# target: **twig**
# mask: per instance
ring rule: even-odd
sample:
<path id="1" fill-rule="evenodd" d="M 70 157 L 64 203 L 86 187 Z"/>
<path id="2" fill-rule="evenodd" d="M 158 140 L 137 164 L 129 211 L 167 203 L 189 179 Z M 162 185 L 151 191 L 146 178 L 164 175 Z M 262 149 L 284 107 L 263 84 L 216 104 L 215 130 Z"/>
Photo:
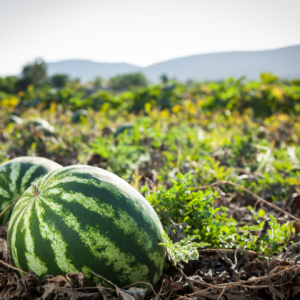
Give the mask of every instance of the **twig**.
<path id="1" fill-rule="evenodd" d="M 162 284 L 162 285 L 159 292 L 157 297 L 155 298 L 158 299 L 161 294 L 164 284 L 164 282 L 167 280 L 163 279 Z"/>
<path id="2" fill-rule="evenodd" d="M 175 264 L 175 268 L 180 271 L 185 280 L 187 281 L 189 286 L 191 290 L 196 291 L 196 289 L 194 285 L 187 277 L 184 273 L 182 269 L 177 267 Z"/>
<path id="3" fill-rule="evenodd" d="M 246 287 L 254 289 L 269 288 L 269 286 L 267 285 L 244 285 L 243 283 L 242 287 Z M 293 279 L 292 277 L 289 281 L 279 285 L 274 284 L 274 285 L 272 286 L 277 287 L 283 286 L 289 284 L 292 279 L 293 281 Z"/>
<path id="4" fill-rule="evenodd" d="M 219 296 L 217 300 L 220 300 L 223 294 L 227 288 L 228 287 L 224 287 L 224 288 Z"/>
<path id="5" fill-rule="evenodd" d="M 241 246 L 239 244 L 237 247 L 234 255 L 235 259 L 235 264 L 233 269 L 234 271 L 237 267 L 238 262 L 237 257 L 238 248 Z"/>
<path id="6" fill-rule="evenodd" d="M 152 289 L 152 290 L 156 297 L 157 299 L 157 295 L 153 287 L 150 283 L 144 282 L 138 282 L 131 284 L 121 288 L 124 289 L 131 286 L 138 284 L 144 284 L 149 285 Z M 118 287 L 110 281 L 100 275 L 95 273 L 95 272 L 92 271 L 92 275 L 93 273 L 94 275 L 99 277 L 106 281 L 115 287 Z"/>
<path id="7" fill-rule="evenodd" d="M 281 271 L 280 272 L 265 276 L 261 277 L 246 281 L 233 282 L 224 284 L 214 285 L 210 287 L 200 291 L 198 291 L 194 293 L 189 294 L 189 296 L 192 296 L 201 294 L 211 289 L 216 288 L 220 288 L 229 286 L 238 285 L 244 286 L 243 283 L 247 284 L 251 282 L 261 281 L 262 280 L 274 277 L 291 270 L 298 267 L 299 269 L 299 266 L 296 266 L 296 265 Z M 250 285 L 249 287 L 248 285 L 246 286 L 250 288 L 253 287 Z"/>
<path id="8" fill-rule="evenodd" d="M 95 273 L 95 272 L 92 271 L 92 275 L 93 274 L 98 277 L 99 277 L 107 282 L 113 286 L 115 287 L 117 286 L 110 281 L 100 275 Z"/>
<path id="9" fill-rule="evenodd" d="M 273 208 L 288 216 L 294 220 L 299 224 L 300 224 L 300 220 L 289 213 L 285 211 L 277 206 L 265 200 L 254 193 L 248 189 L 236 183 L 228 181 L 218 181 L 220 182 L 216 182 L 210 185 L 199 187 L 194 189 L 194 191 L 196 191 L 200 190 L 217 186 L 225 184 L 229 184 L 240 188 L 247 192 L 260 201 Z"/>
<path id="10" fill-rule="evenodd" d="M 80 287 L 78 288 L 73 288 L 73 290 L 78 290 L 93 289 L 99 289 L 96 287 Z M 103 287 L 100 288 L 103 289 L 108 290 L 114 292 L 116 291 L 114 290 L 109 288 Z"/>
<path id="11" fill-rule="evenodd" d="M 150 286 L 152 290 L 155 295 L 155 296 L 157 300 L 157 295 L 153 287 L 150 283 L 144 282 L 137 282 L 133 283 L 124 287 L 121 288 L 124 289 L 137 284 L 145 284 Z"/>
<path id="12" fill-rule="evenodd" d="M 235 249 L 229 249 L 223 248 L 220 248 L 216 249 L 202 249 L 198 250 L 199 254 L 201 252 L 215 252 L 219 250 L 224 251 L 230 252 L 234 252 L 237 250 Z M 259 256 L 272 258 L 273 256 L 265 254 L 260 254 L 251 250 L 238 249 L 238 252 L 251 254 L 254 255 Z"/>
<path id="13" fill-rule="evenodd" d="M 10 296 L 12 298 L 13 298 L 13 294 L 14 295 L 22 290 L 23 290 L 27 287 L 26 286 L 22 286 L 22 287 L 14 291 Z"/>
<path id="14" fill-rule="evenodd" d="M 0 220 L 2 217 L 6 212 L 9 208 L 15 205 L 15 202 L 14 202 L 10 204 L 0 213 Z"/>
<path id="15" fill-rule="evenodd" d="M 0 263 L 4 265 L 9 268 L 16 270 L 25 274 L 26 274 L 28 273 L 11 265 L 7 263 L 2 260 L 0 260 Z"/>
<path id="16" fill-rule="evenodd" d="M 170 299 L 172 295 L 175 291 L 176 290 L 172 290 L 168 296 L 167 300 L 171 300 Z"/>

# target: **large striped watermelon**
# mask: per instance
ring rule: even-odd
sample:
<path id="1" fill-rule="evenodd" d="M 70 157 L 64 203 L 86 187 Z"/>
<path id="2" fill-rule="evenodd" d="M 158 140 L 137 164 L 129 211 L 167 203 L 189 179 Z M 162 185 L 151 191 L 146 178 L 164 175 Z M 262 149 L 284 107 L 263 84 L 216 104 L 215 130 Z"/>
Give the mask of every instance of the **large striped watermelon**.
<path id="1" fill-rule="evenodd" d="M 8 205 L 18 200 L 25 190 L 29 188 L 31 184 L 31 182 L 36 181 L 51 171 L 55 170 L 62 167 L 62 166 L 52 161 L 45 158 L 37 157 L 20 157 L 11 160 L 0 165 L 0 209 L 1 213 Z M 0 220 L 1 223 L 6 223 L 9 219 L 10 214 L 12 209 L 9 209 Z"/>
<path id="2" fill-rule="evenodd" d="M 163 246 L 158 245 L 163 229 L 158 216 L 145 198 L 121 178 L 103 169 L 86 166 L 72 166 L 56 170 L 46 175 L 36 183 L 36 191 L 32 186 L 27 190 L 14 208 L 11 219 L 8 232 L 8 241 L 15 266 L 25 271 L 32 270 L 40 277 L 50 274 L 54 276 L 71 272 L 83 272 L 86 277 L 86 283 L 94 285 L 98 278 L 90 273 L 94 271 L 121 287 L 125 285 L 139 281 L 145 281 L 155 284 L 161 275 L 165 258 L 165 251 Z"/>

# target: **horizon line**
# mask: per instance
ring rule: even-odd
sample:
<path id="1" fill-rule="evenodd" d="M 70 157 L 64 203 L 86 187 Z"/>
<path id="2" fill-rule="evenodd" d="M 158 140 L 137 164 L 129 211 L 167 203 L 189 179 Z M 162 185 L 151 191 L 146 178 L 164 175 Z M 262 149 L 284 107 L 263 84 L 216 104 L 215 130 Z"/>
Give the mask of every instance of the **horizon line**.
<path id="1" fill-rule="evenodd" d="M 143 66 L 136 65 L 131 63 L 122 61 L 116 62 L 112 62 L 98 61 L 89 59 L 81 58 L 75 58 L 63 59 L 55 61 L 46 61 L 45 60 L 46 64 L 51 63 L 60 63 L 66 61 L 83 61 L 95 63 L 112 64 L 125 64 L 137 67 L 142 69 L 147 68 L 154 65 L 166 62 L 183 58 L 191 57 L 201 55 L 219 54 L 232 53 L 238 53 L 243 52 L 241 53 L 250 52 L 261 52 L 274 51 L 283 49 L 288 48 L 300 46 L 300 44 L 292 44 L 294 45 L 283 46 L 283 47 L 267 49 L 259 50 L 236 50 L 222 51 L 210 52 L 194 54 L 183 56 L 172 58 L 165 60 L 159 61 L 155 63 L 149 65 Z"/>

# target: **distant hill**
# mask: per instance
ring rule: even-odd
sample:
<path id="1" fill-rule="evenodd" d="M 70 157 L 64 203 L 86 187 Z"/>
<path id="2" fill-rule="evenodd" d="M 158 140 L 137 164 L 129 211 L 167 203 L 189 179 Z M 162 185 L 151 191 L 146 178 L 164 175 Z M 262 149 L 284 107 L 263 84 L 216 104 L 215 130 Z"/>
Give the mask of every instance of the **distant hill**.
<path id="1" fill-rule="evenodd" d="M 278 75 L 282 78 L 292 79 L 293 78 L 300 78 L 300 45 L 297 45 L 278 49 L 262 51 L 251 51 L 227 52 L 195 55 L 181 58 L 174 59 L 152 65 L 144 68 L 124 63 L 102 63 L 83 60 L 70 60 L 51 63 L 47 63 L 49 76 L 58 73 L 66 73 L 72 77 L 79 78 L 84 82 L 91 80 L 97 76 L 101 76 L 107 78 L 120 74 L 135 72 L 143 72 L 151 82 L 157 82 L 162 74 L 166 74 L 171 78 L 177 78 L 178 80 L 185 81 L 190 79 L 205 80 L 219 80 L 230 77 L 237 77 L 246 76 L 250 79 L 257 79 L 262 72 L 271 72 Z"/>
<path id="2" fill-rule="evenodd" d="M 101 77 L 109 78 L 114 76 L 118 74 L 122 74 L 135 72 L 139 72 L 140 68 L 136 66 L 124 63 L 107 63 L 95 62 L 87 60 L 66 60 L 64 61 L 55 62 L 51 63 L 47 63 L 47 70 L 49 75 L 53 75 L 58 73 L 62 73 L 67 74 L 73 78 L 80 78 L 84 82 L 91 80 L 98 76 L 103 76 Z"/>

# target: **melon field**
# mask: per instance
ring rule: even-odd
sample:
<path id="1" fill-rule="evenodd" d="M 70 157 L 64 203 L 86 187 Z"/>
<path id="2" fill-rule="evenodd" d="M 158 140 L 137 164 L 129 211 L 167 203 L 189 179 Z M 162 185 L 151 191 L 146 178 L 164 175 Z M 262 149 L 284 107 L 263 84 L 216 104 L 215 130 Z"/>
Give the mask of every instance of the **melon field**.
<path id="1" fill-rule="evenodd" d="M 13 205 L 0 215 L 0 292 L 2 299 L 118 299 L 135 300 L 152 299 L 161 300 L 186 299 L 215 300 L 270 299 L 300 299 L 300 255 L 300 80 L 284 80 L 265 74 L 260 81 L 248 81 L 244 79 L 229 79 L 217 82 L 192 82 L 184 84 L 175 81 L 139 88 L 131 88 L 125 91 L 97 90 L 92 92 L 83 85 L 61 88 L 29 86 L 26 90 L 11 95 L 0 91 L 0 166 L 15 158 L 27 156 L 46 158 L 64 167 L 87 165 L 103 169 L 120 177 L 134 189 L 146 199 L 156 213 L 164 230 L 154 249 L 165 249 L 166 257 L 161 276 L 151 282 L 137 282 L 129 264 L 125 280 L 115 277 L 115 283 L 92 269 L 96 281 L 86 281 L 83 273 L 71 268 L 69 272 L 58 274 L 41 273 L 43 278 L 29 268 L 25 270 L 17 266 L 7 243 L 8 217 L 14 205 L 21 206 L 18 200 L 22 195 L 12 201 Z M 9 241 L 13 239 L 21 245 L 29 245 L 26 228 L 21 222 L 8 236 Z M 136 251 L 143 247 L 144 229 L 140 228 L 130 240 Z M 6 175 L 5 179 L 0 176 L 0 195 L 6 188 L 4 181 L 18 175 Z M 126 220 L 121 218 L 125 233 L 134 212 L 130 212 Z M 32 248 L 32 261 L 36 260 L 35 254 L 49 251 L 45 243 L 44 250 Z M 29 187 L 37 196 L 39 187 L 45 182 L 41 179 L 36 186 Z M 82 265 L 89 257 L 82 246 Z M 116 233 L 115 240 L 121 245 L 124 238 Z M 63 188 L 64 176 L 60 176 L 57 186 Z M 154 264 L 162 263 L 162 253 L 156 260 L 151 258 Z M 66 262 L 74 254 L 65 250 Z M 10 204 L 0 203 L 2 211 Z M 22 258 L 22 247 L 16 253 Z M 31 197 L 27 190 L 24 197 Z M 54 225 L 51 232 L 57 233 Z M 122 282 L 131 283 L 123 287 Z M 66 248 L 69 240 L 65 239 Z"/>

